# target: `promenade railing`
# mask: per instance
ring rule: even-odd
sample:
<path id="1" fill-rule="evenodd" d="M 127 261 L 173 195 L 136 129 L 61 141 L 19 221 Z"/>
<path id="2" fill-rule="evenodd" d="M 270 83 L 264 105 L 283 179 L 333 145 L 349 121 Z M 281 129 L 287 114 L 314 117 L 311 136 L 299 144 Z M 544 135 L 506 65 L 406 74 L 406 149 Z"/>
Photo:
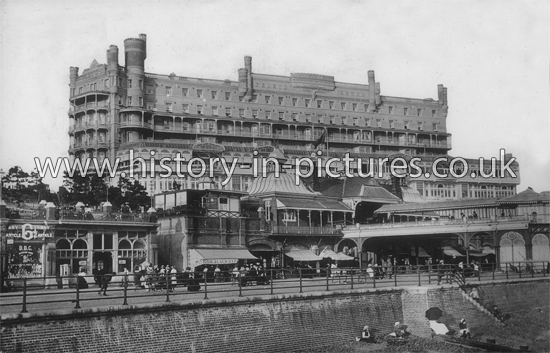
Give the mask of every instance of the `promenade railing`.
<path id="1" fill-rule="evenodd" d="M 376 266 L 365 268 L 346 267 L 340 268 L 315 268 L 267 269 L 240 271 L 198 272 L 169 273 L 165 274 L 150 273 L 120 274 L 113 275 L 106 291 L 101 289 L 103 275 L 26 278 L 4 278 L 0 298 L 0 313 L 24 313 L 28 312 L 72 308 L 77 309 L 92 308 L 109 305 L 127 305 L 190 300 L 207 300 L 217 298 L 284 294 L 378 288 L 384 288 L 446 284 L 457 284 L 464 289 L 484 281 L 545 277 L 550 275 L 549 262 L 524 261 L 495 264 L 486 263 L 478 265 L 477 270 L 470 266 L 462 268 L 457 265 L 424 265 Z"/>

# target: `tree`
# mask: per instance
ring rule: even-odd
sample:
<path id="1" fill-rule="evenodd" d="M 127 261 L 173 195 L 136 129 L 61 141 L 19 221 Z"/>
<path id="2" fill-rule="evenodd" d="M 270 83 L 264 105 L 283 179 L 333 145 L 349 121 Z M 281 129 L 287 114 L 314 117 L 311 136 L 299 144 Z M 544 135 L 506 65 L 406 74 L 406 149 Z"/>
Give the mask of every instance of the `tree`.
<path id="1" fill-rule="evenodd" d="M 137 180 L 131 180 L 127 178 L 120 177 L 119 181 L 118 186 L 120 190 L 120 196 L 115 201 L 119 206 L 127 202 L 133 211 L 142 206 L 147 209 L 151 205 L 151 201 L 148 195 L 144 186 L 140 184 Z"/>
<path id="2" fill-rule="evenodd" d="M 103 177 L 95 173 L 83 176 L 76 172 L 71 178 L 66 171 L 64 177 L 64 184 L 63 188 L 69 193 L 63 192 L 64 202 L 69 203 L 83 202 L 85 204 L 91 206 L 98 206 L 103 202 L 107 200 L 107 185 Z"/>
<path id="3" fill-rule="evenodd" d="M 56 199 L 55 194 L 50 193 L 49 185 L 44 184 L 36 169 L 31 172 L 30 174 L 26 172 L 19 166 L 14 166 L 8 170 L 8 173 L 2 177 L 2 197 L 9 202 L 22 203 L 37 203 L 42 200 L 53 201 Z"/>

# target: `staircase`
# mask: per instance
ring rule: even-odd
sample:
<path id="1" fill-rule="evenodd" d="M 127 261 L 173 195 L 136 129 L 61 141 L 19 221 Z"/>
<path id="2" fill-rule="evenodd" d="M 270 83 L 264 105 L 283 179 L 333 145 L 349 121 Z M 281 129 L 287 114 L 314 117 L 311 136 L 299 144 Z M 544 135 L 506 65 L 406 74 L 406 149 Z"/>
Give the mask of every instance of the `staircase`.
<path id="1" fill-rule="evenodd" d="M 467 301 L 471 303 L 481 312 L 488 316 L 492 319 L 498 324 L 504 326 L 504 323 L 491 312 L 478 302 L 469 296 L 466 290 L 466 282 L 464 277 L 457 272 L 453 278 L 453 281 L 459 285 L 461 296 Z"/>

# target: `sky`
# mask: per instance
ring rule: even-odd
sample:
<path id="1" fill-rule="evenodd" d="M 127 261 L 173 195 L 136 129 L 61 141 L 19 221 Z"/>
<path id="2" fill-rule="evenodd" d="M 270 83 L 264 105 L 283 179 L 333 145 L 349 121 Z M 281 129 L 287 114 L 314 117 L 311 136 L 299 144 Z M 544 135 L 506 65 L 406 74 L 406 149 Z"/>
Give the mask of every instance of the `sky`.
<path id="1" fill-rule="evenodd" d="M 538 192 L 550 190 L 549 35 L 549 2 L 545 0 L 469 1 L 364 1 L 352 0 L 254 1 L 250 0 L 170 1 L 54 1 L 4 0 L 0 2 L 0 166 L 5 171 L 17 164 L 27 171 L 34 169 L 34 157 L 68 157 L 69 66 L 78 66 L 81 73 L 95 59 L 100 63 L 106 63 L 106 51 L 112 43 L 120 48 L 119 62 L 123 65 L 123 40 L 147 33 L 146 72 L 204 78 L 237 80 L 237 69 L 244 66 L 243 56 L 252 55 L 253 72 L 280 75 L 302 72 L 335 76 L 335 81 L 368 84 L 367 70 L 374 70 L 383 95 L 416 98 L 437 98 L 437 84 L 444 84 L 448 89 L 449 110 L 446 130 L 452 134 L 452 149 L 448 154 L 465 158 L 498 157 L 501 147 L 516 157 L 520 166 L 521 182 L 518 191 L 531 187 Z M 55 191 L 62 183 L 62 178 L 45 180 Z"/>

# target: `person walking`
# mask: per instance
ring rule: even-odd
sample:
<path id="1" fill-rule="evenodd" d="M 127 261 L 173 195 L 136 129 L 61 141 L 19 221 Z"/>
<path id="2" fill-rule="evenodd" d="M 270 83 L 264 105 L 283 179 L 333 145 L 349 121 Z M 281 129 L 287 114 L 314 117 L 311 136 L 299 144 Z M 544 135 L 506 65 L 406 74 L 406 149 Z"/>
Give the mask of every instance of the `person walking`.
<path id="1" fill-rule="evenodd" d="M 173 266 L 170 271 L 171 279 L 170 277 L 171 281 L 170 291 L 174 291 L 175 288 L 177 283 L 177 270 L 174 265 L 174 268 Z"/>
<path id="2" fill-rule="evenodd" d="M 107 296 L 106 291 L 107 293 L 108 286 L 112 278 L 112 272 L 108 271 L 110 272 L 105 273 L 101 278 L 101 285 L 100 290 L 97 295 L 101 295 L 102 290 L 103 291 L 103 295 L 106 296 Z"/>

